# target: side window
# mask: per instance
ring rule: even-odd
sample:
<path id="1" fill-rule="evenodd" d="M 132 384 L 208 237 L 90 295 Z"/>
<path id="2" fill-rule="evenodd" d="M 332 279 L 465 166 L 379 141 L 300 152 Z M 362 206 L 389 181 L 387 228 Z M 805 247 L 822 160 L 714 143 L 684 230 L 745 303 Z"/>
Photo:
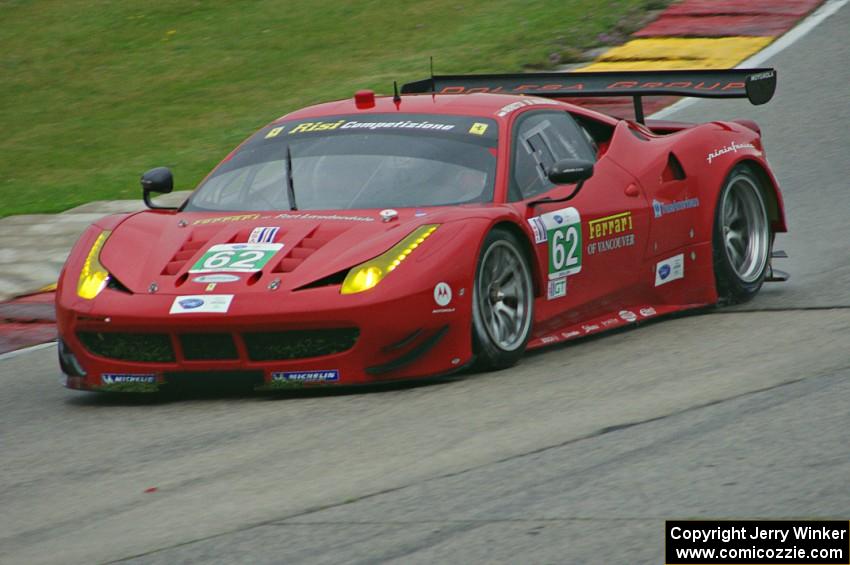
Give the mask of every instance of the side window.
<path id="1" fill-rule="evenodd" d="M 571 158 L 595 161 L 595 152 L 587 138 L 586 133 L 567 112 L 542 111 L 525 113 L 514 126 L 513 145 L 513 160 L 511 172 L 510 200 L 517 200 L 531 197 L 551 189 L 554 185 L 548 180 L 547 171 L 558 160 Z"/>

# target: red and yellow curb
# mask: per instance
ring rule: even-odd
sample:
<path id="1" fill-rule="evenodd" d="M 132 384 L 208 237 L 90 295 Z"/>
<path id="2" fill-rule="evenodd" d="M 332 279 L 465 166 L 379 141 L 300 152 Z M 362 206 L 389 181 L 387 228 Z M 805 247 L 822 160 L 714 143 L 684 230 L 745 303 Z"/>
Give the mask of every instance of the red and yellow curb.
<path id="1" fill-rule="evenodd" d="M 632 35 L 632 39 L 603 53 L 586 66 L 573 70 L 580 71 L 609 71 L 703 69 L 722 69 L 733 68 L 766 47 L 818 7 L 825 0 L 685 0 L 673 4 L 659 14 L 657 18 Z M 575 101 L 615 115 L 631 117 L 631 101 L 613 100 L 601 101 L 584 101 L 579 99 Z M 646 113 L 652 113 L 676 101 L 676 97 L 663 99 L 647 100 Z"/>

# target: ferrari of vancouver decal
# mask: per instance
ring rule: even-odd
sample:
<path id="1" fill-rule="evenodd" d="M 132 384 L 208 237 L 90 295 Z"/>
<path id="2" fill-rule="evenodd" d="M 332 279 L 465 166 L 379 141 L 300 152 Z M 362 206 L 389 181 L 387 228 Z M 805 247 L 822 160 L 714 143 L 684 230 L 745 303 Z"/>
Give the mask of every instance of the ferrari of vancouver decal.
<path id="1" fill-rule="evenodd" d="M 740 150 L 747 149 L 756 149 L 753 145 L 749 143 L 739 144 L 733 141 L 730 145 L 715 150 L 707 155 L 707 160 L 708 164 L 712 164 L 713 160 L 727 153 L 736 153 Z"/>
<path id="2" fill-rule="evenodd" d="M 689 209 L 696 208 L 700 206 L 699 198 L 685 199 L 687 200 L 674 201 L 667 203 L 663 203 L 657 200 L 653 200 L 652 205 L 655 218 L 659 218 L 666 214 L 670 214 Z"/>
<path id="3" fill-rule="evenodd" d="M 590 241 L 587 246 L 587 255 L 606 252 L 634 245 L 635 239 L 634 233 L 629 233 L 633 228 L 631 212 L 628 211 L 588 221 L 588 237 Z"/>
<path id="4" fill-rule="evenodd" d="M 217 244 L 210 247 L 203 255 L 190 269 L 189 273 L 230 272 L 236 272 L 251 273 L 261 270 L 279 250 L 283 248 L 283 244 L 277 243 L 242 243 L 238 244 Z"/>
<path id="5" fill-rule="evenodd" d="M 668 259 L 661 261 L 656 264 L 655 287 L 680 279 L 684 278 L 684 254 L 679 254 Z"/>
<path id="6" fill-rule="evenodd" d="M 175 297 L 170 310 L 169 314 L 198 313 L 227 313 L 234 295 L 191 295 Z"/>
<path id="7" fill-rule="evenodd" d="M 285 372 L 281 371 L 272 372 L 271 377 L 272 381 L 298 382 L 303 383 L 314 383 L 335 382 L 339 380 L 339 371 L 335 369 L 333 370 L 295 371 L 289 371 Z"/>

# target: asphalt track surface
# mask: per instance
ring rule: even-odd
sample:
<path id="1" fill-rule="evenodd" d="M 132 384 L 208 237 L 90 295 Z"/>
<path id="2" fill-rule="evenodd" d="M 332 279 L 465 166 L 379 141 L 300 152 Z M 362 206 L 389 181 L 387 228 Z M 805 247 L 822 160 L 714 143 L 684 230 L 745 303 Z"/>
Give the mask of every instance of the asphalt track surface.
<path id="1" fill-rule="evenodd" d="M 848 104 L 850 3 L 769 63 L 781 71 L 778 93 L 773 103 L 757 109 L 740 102 L 699 102 L 673 117 L 688 119 L 754 117 L 763 127 L 768 155 L 784 188 L 791 234 L 778 238 L 791 257 L 782 266 L 794 276 L 788 284 L 769 286 L 749 305 L 688 316 L 527 355 L 515 370 L 470 376 L 435 385 L 353 394 L 277 396 L 195 396 L 149 402 L 78 393 L 61 389 L 53 346 L 0 361 L 0 563 L 93 563 L 128 559 L 133 563 L 360 563 L 371 562 L 426 563 L 662 563 L 664 518 L 850 517 L 850 185 L 850 108 Z"/>

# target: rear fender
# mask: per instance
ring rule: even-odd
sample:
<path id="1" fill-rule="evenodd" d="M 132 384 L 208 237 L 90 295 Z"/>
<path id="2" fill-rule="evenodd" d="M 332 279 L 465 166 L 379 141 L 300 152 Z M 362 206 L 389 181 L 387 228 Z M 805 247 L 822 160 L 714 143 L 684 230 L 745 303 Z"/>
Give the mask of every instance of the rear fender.
<path id="1" fill-rule="evenodd" d="M 731 171 L 738 166 L 745 166 L 760 179 L 771 228 L 774 233 L 787 231 L 784 205 L 779 185 L 766 160 L 760 135 L 748 125 L 732 122 L 714 122 L 692 130 L 695 135 L 698 130 L 712 126 L 722 128 L 723 132 L 713 131 L 715 135 L 707 136 L 698 144 L 702 149 L 692 146 L 686 154 L 677 154 L 680 158 L 689 155 L 685 162 L 686 170 L 697 171 L 701 206 L 709 207 L 700 216 L 701 224 L 697 228 L 700 240 L 711 241 L 716 207 L 723 186 Z"/>

